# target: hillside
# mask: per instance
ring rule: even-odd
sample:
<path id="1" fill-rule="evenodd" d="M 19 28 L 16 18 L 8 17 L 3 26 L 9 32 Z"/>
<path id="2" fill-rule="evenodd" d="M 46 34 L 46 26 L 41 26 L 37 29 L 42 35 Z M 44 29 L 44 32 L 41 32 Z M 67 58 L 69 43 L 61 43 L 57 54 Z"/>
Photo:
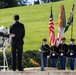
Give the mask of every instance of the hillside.
<path id="1" fill-rule="evenodd" d="M 38 50 L 42 42 L 42 38 L 44 38 L 44 37 L 48 39 L 49 39 L 48 25 L 49 21 L 50 9 L 51 4 L 53 9 L 53 10 L 55 29 L 56 35 L 57 37 L 57 31 L 58 33 L 56 23 L 58 21 L 59 11 L 60 4 L 64 4 L 66 13 L 66 18 L 68 19 L 72 5 L 72 4 L 76 3 L 76 0 L 66 0 L 62 1 L 53 3 L 43 4 L 41 5 L 27 6 L 18 7 L 5 9 L 0 10 L 0 26 L 2 25 L 6 27 L 9 27 L 11 23 L 12 24 L 14 22 L 13 19 L 13 14 L 19 14 L 20 16 L 20 22 L 24 23 L 26 31 L 26 37 L 24 39 L 25 42 L 24 47 L 24 51 L 27 50 Z M 76 38 L 76 34 L 75 32 L 76 28 L 75 24 L 76 20 L 76 10 L 74 11 L 75 12 L 74 17 L 74 24 L 73 22 L 74 28 L 74 33 L 73 37 Z M 66 40 L 67 38 L 66 42 L 69 43 L 70 35 L 70 27 L 69 29 L 65 34 Z M 75 8 L 76 9 L 76 6 Z"/>

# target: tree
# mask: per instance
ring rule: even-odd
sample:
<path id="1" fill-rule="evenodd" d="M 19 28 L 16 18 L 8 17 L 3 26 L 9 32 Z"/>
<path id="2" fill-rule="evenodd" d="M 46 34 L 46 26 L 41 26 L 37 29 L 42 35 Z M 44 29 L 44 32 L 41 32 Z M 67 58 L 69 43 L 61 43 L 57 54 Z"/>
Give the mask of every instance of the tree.
<path id="1" fill-rule="evenodd" d="M 4 2 L 1 0 L 0 3 L 0 9 L 4 7 Z"/>
<path id="2" fill-rule="evenodd" d="M 45 3 L 53 2 L 60 1 L 62 0 L 41 0 Z"/>
<path id="3" fill-rule="evenodd" d="M 40 0 L 34 0 L 34 4 L 40 4 L 39 1 Z"/>
<path id="4" fill-rule="evenodd" d="M 17 0 L 18 5 L 23 6 L 27 4 L 25 3 L 29 0 Z"/>
<path id="5" fill-rule="evenodd" d="M 17 6 L 17 0 L 0 0 L 0 8 L 5 8 Z"/>
<path id="6" fill-rule="evenodd" d="M 12 7 L 17 6 L 17 0 L 4 0 L 4 3 L 7 4 L 5 7 Z"/>

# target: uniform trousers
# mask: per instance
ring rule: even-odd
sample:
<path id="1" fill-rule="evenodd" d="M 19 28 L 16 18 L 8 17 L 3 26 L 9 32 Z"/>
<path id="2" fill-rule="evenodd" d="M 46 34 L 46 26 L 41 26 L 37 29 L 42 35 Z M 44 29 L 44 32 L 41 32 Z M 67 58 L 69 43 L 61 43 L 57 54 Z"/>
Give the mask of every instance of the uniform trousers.
<path id="1" fill-rule="evenodd" d="M 75 58 L 69 58 L 69 60 L 70 70 L 74 70 L 74 66 Z"/>
<path id="2" fill-rule="evenodd" d="M 65 70 L 66 61 L 66 57 L 59 57 L 60 64 L 60 68 L 61 70 Z"/>
<path id="3" fill-rule="evenodd" d="M 47 64 L 47 56 L 45 57 L 43 57 L 43 62 L 45 68 Z"/>
<path id="4" fill-rule="evenodd" d="M 56 68 L 57 60 L 57 58 L 50 58 L 52 67 Z"/>

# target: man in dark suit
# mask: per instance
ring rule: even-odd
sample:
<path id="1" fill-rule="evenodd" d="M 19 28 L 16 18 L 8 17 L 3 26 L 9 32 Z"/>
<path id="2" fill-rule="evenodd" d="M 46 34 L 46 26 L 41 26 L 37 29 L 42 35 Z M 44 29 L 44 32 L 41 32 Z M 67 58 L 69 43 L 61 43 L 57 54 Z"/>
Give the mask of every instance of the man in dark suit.
<path id="1" fill-rule="evenodd" d="M 15 16 L 13 17 L 15 21 L 10 27 L 10 34 L 14 34 L 16 36 L 12 37 L 11 43 L 12 55 L 12 61 L 13 59 L 12 65 L 13 71 L 16 71 L 16 53 L 17 51 L 18 59 L 18 67 L 19 71 L 23 71 L 22 64 L 22 58 L 23 46 L 24 42 L 23 39 L 25 35 L 25 29 L 23 24 L 19 22 L 19 15 L 15 14 L 17 15 L 13 15 Z"/>
<path id="2" fill-rule="evenodd" d="M 71 38 L 73 39 L 70 39 L 70 44 L 68 46 L 69 50 L 68 51 L 69 63 L 71 71 L 72 70 L 74 70 L 75 56 L 76 50 L 76 45 L 74 43 L 75 39 Z"/>
<path id="3" fill-rule="evenodd" d="M 66 39 L 63 37 L 61 40 L 61 42 L 58 47 L 59 53 L 59 55 L 60 67 L 61 70 L 65 70 L 66 60 L 66 58 L 68 50 L 68 46 L 65 42 Z"/>

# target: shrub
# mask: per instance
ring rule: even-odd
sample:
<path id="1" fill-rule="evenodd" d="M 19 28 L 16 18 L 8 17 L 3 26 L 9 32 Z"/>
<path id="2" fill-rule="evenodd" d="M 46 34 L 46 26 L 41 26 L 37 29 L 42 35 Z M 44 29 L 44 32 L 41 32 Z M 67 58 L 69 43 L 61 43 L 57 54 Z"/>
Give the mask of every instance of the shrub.
<path id="1" fill-rule="evenodd" d="M 41 56 L 39 51 L 37 50 L 28 50 L 25 52 L 23 52 L 22 58 L 23 68 L 34 67 L 39 67 L 41 65 L 41 61 L 40 56 Z M 7 59 L 8 61 L 9 69 L 12 69 L 12 58 L 11 54 L 12 56 L 11 52 L 6 52 Z M 3 56 L 1 52 L 0 54 L 0 66 L 4 65 L 3 64 Z M 51 62 L 49 57 L 48 62 L 48 67 L 51 67 Z M 67 68 L 66 66 L 67 70 L 69 67 L 68 63 L 69 64 L 67 59 L 67 65 L 66 63 Z M 59 62 L 58 60 L 57 67 L 59 70 L 59 65 L 60 67 Z M 17 63 L 17 69 L 18 67 L 18 61 Z"/>
<path id="2" fill-rule="evenodd" d="M 22 58 L 23 68 L 29 67 L 33 67 L 40 66 L 40 52 L 37 50 L 35 50 L 31 51 L 33 50 L 29 50 L 25 52 L 23 52 Z M 10 69 L 12 68 L 12 58 L 11 54 L 12 56 L 11 52 L 6 52 L 7 60 L 8 60 L 8 64 Z M 3 64 L 3 55 L 4 54 L 0 53 L 0 66 L 4 65 Z M 18 63 L 17 61 L 16 65 Z M 17 65 L 17 67 L 18 67 L 18 66 Z"/>

